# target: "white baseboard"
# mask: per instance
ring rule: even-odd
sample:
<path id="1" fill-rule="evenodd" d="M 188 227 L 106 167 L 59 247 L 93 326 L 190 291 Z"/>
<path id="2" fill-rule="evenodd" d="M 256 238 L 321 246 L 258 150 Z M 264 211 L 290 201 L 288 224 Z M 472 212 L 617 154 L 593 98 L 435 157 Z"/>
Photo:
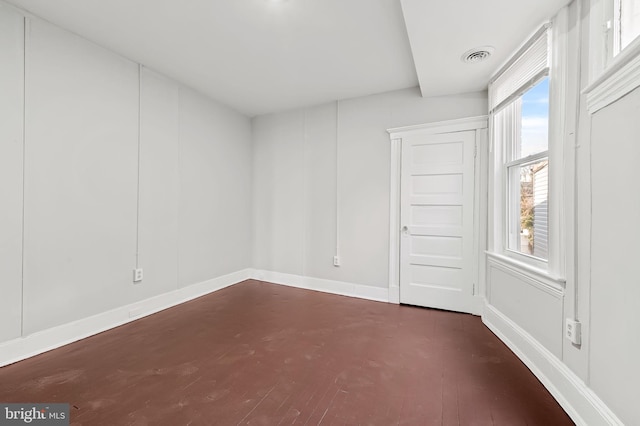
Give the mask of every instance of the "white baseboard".
<path id="1" fill-rule="evenodd" d="M 338 281 L 315 278 L 262 270 L 254 270 L 252 274 L 252 278 L 258 280 L 281 285 L 324 292 L 382 302 L 389 302 L 389 292 L 388 288 L 375 287 Z"/>
<path id="2" fill-rule="evenodd" d="M 578 426 L 619 425 L 624 425 L 602 400 L 576 375 L 560 360 L 530 335 L 497 309 L 490 305 L 485 305 L 482 319 L 486 326 L 504 342 L 522 361 L 544 385 Z"/>
<path id="3" fill-rule="evenodd" d="M 105 312 L 35 333 L 27 336 L 14 339 L 0 344 L 0 367 L 37 355 L 62 346 L 119 326 L 221 289 L 251 278 L 251 268 L 240 271 L 168 292 Z"/>
<path id="4" fill-rule="evenodd" d="M 86 318 L 19 338 L 0 344 L 0 367 L 31 357 L 116 327 L 243 281 L 249 279 L 254 279 L 282 285 L 377 301 L 390 302 L 389 289 L 350 283 L 261 270 L 246 269 L 237 272 L 179 289 Z M 495 334 L 520 358 L 556 399 L 578 426 L 624 425 L 599 397 L 560 360 L 520 327 L 491 305 L 485 304 L 482 321 Z"/>

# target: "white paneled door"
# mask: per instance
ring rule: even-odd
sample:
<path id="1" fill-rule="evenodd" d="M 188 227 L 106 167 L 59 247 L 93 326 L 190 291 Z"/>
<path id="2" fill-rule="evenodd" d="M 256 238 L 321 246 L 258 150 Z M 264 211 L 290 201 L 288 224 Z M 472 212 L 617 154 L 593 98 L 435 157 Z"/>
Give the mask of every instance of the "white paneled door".
<path id="1" fill-rule="evenodd" d="M 475 130 L 448 133 L 434 134 L 417 133 L 403 136 L 402 141 L 400 226 L 400 303 L 464 312 L 473 312 L 473 226 Z"/>

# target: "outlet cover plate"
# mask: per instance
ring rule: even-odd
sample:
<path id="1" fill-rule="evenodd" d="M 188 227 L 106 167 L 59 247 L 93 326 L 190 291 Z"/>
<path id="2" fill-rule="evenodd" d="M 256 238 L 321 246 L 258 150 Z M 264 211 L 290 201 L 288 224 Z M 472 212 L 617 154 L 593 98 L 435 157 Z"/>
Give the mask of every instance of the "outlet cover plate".
<path id="1" fill-rule="evenodd" d="M 578 321 L 567 317 L 565 325 L 565 337 L 575 345 L 581 345 L 581 323 Z"/>
<path id="2" fill-rule="evenodd" d="M 133 270 L 133 281 L 134 283 L 141 282 L 143 279 L 143 270 L 142 268 L 138 268 Z"/>

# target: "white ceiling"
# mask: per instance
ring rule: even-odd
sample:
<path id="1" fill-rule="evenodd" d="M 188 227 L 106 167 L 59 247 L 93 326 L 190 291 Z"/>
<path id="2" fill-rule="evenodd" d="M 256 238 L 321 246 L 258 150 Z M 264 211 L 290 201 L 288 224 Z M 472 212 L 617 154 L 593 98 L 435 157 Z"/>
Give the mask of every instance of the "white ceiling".
<path id="1" fill-rule="evenodd" d="M 342 99 L 416 86 L 419 82 L 424 96 L 458 93 L 484 89 L 491 73 L 547 18 L 554 14 L 567 0 L 474 0 L 450 1 L 411 0 L 398 0 L 33 0 L 6 0 L 19 7 L 182 82 L 250 116 Z M 476 65 L 463 64 L 459 59 L 463 52 L 475 46 L 491 44 L 497 49 L 492 60 Z"/>
<path id="2" fill-rule="evenodd" d="M 569 0 L 470 0 L 442 2 L 423 0 L 401 0 L 409 38 L 421 89 L 423 96 L 434 96 L 475 91 L 486 89 L 489 79 L 530 36 L 545 22 L 554 16 L 564 5 L 569 4 Z M 486 61 L 471 64 L 462 62 L 460 57 L 467 51 L 478 46 L 490 46 L 495 48 L 494 54 Z"/>

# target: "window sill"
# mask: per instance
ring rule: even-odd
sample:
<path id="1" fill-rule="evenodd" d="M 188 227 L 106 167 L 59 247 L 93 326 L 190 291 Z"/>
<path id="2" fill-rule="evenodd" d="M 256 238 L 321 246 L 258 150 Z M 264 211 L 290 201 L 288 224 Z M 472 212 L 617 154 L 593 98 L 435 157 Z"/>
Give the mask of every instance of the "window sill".
<path id="1" fill-rule="evenodd" d="M 530 265 L 507 256 L 493 252 L 485 251 L 490 261 L 503 267 L 524 275 L 540 283 L 555 292 L 563 292 L 566 284 L 566 279 L 561 277 L 554 276 L 547 271 Z"/>
<path id="2" fill-rule="evenodd" d="M 638 87 L 640 87 L 640 37 L 632 43 L 618 55 L 599 77 L 585 88 L 582 93 L 586 95 L 587 104 L 587 108 L 590 114 L 592 114 L 616 101 Z"/>

